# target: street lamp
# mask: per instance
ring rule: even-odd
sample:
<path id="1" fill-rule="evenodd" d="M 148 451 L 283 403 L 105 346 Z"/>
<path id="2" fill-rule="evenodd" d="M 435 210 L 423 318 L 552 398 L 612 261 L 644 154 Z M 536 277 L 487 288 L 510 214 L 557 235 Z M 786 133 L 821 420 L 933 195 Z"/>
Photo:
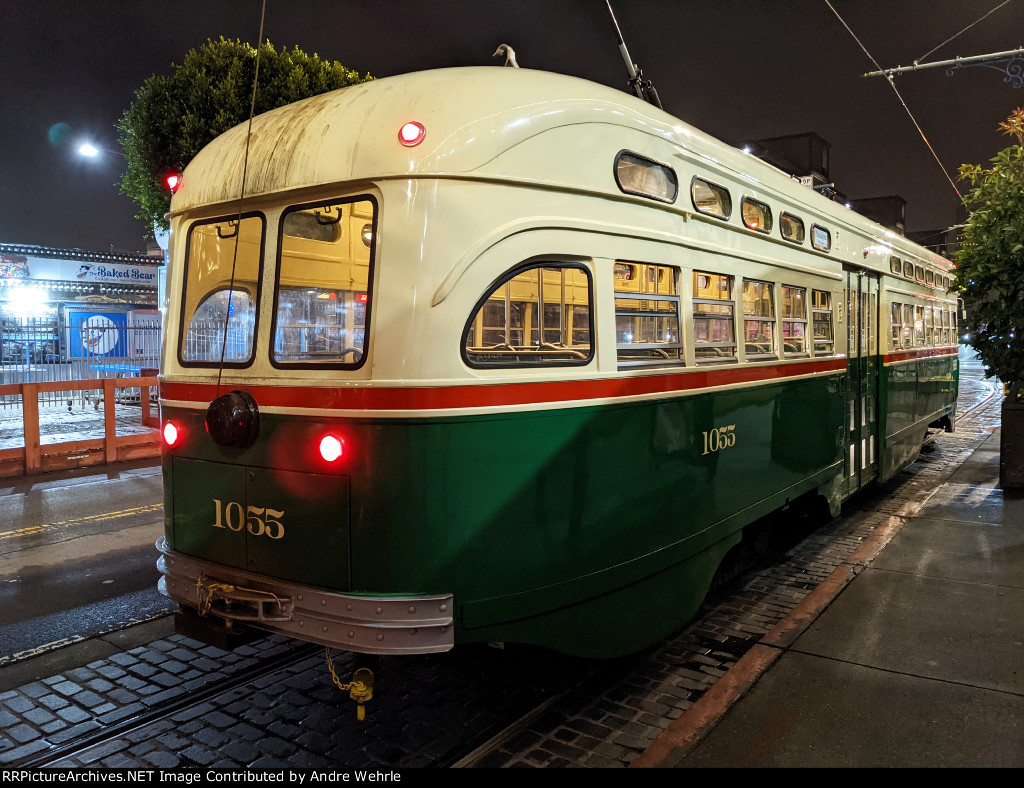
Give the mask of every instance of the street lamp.
<path id="1" fill-rule="evenodd" d="M 96 158 L 102 154 L 113 154 L 125 158 L 125 154 L 121 151 L 110 149 L 100 148 L 88 141 L 83 141 L 77 148 L 77 153 L 82 156 L 88 158 Z"/>

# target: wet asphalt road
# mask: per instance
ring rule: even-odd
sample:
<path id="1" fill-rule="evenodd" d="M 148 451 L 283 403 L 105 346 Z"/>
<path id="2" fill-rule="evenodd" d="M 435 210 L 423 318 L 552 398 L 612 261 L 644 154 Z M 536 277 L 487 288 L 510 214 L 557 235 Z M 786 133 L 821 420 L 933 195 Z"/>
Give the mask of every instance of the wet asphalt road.
<path id="1" fill-rule="evenodd" d="M 159 466 L 149 462 L 44 476 L 33 480 L 11 480 L 0 483 L 0 665 L 14 655 L 56 643 L 78 640 L 121 627 L 130 622 L 145 620 L 172 607 L 156 590 L 157 579 L 155 542 L 162 532 L 162 483 Z"/>

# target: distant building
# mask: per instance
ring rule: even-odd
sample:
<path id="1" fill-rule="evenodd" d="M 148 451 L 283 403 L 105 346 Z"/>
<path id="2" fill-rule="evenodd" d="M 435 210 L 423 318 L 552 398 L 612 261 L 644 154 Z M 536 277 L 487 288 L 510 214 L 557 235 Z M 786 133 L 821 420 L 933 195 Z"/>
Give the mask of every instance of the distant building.
<path id="1" fill-rule="evenodd" d="M 153 337 L 159 334 L 160 318 L 158 296 L 164 277 L 163 255 L 155 256 L 110 253 L 29 245 L 0 244 L 0 364 L 50 363 L 110 356 L 145 360 L 144 366 L 155 366 L 155 352 L 148 338 L 146 349 L 124 347 L 132 329 L 140 336 L 144 327 Z"/>

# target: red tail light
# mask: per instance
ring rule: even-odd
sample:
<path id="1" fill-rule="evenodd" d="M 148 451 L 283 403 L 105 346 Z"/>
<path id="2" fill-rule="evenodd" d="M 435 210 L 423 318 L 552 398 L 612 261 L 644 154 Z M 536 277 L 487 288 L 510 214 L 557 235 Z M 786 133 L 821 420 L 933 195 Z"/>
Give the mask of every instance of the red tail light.
<path id="1" fill-rule="evenodd" d="M 403 146 L 410 147 L 417 145 L 425 138 L 425 127 L 421 124 L 415 121 L 410 121 L 402 125 L 399 131 L 399 141 Z"/>
<path id="2" fill-rule="evenodd" d="M 344 441 L 333 435 L 326 435 L 321 440 L 319 446 L 320 455 L 326 462 L 333 462 L 341 458 L 344 452 Z"/>
<path id="3" fill-rule="evenodd" d="M 169 447 L 175 446 L 181 436 L 181 431 L 173 422 L 169 421 L 163 425 L 162 433 L 165 444 Z"/>

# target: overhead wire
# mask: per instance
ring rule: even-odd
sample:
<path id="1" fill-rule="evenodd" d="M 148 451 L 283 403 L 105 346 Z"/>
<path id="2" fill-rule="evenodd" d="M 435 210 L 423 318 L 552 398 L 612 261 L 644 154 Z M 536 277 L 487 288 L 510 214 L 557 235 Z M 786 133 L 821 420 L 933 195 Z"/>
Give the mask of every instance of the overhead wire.
<path id="1" fill-rule="evenodd" d="M 232 301 L 234 297 L 234 285 L 239 244 L 241 240 L 241 224 L 243 208 L 245 186 L 251 138 L 251 129 L 254 116 L 264 27 L 266 0 L 262 0 L 259 30 L 257 41 L 255 69 L 246 138 L 236 224 L 231 273 L 228 291 L 228 300 L 225 313 L 220 362 L 218 366 L 218 373 L 215 397 L 219 397 L 228 337 L 228 331 L 232 308 Z"/>
<path id="2" fill-rule="evenodd" d="M 960 200 L 964 201 L 963 196 L 945 167 L 919 124 L 895 85 L 892 75 L 887 74 L 886 78 L 904 109 L 907 113 L 918 132 Z M 879 64 L 856 35 L 829 0 L 824 0 L 826 4 L 860 47 L 865 54 L 879 71 L 884 71 Z"/>
<path id="3" fill-rule="evenodd" d="M 914 65 L 919 65 L 924 59 L 980 22 L 996 11 L 1008 4 L 1012 0 L 1005 0 L 1001 3 L 951 37 L 947 39 L 924 55 L 918 58 L 913 61 Z"/>

